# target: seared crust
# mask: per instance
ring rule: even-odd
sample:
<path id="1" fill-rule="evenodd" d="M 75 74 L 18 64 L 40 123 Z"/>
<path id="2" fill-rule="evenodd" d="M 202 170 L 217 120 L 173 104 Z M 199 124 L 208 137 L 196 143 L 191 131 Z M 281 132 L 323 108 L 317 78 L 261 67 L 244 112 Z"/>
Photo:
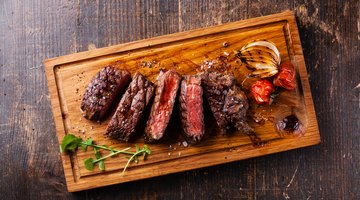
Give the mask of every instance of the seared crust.
<path id="1" fill-rule="evenodd" d="M 253 130 L 246 121 L 246 117 L 247 111 L 249 107 L 248 100 L 246 96 L 242 90 L 236 85 L 234 77 L 230 74 L 223 74 L 216 72 L 205 72 L 203 75 L 203 81 L 204 91 L 217 124 L 220 129 L 222 133 L 226 133 L 226 131 L 233 127 L 234 127 L 239 131 L 248 135 L 249 135 L 253 142 L 257 142 L 260 141 L 256 135 Z"/>
<path id="2" fill-rule="evenodd" d="M 104 118 L 115 101 L 125 90 L 129 83 L 131 79 L 130 73 L 126 70 L 117 69 L 111 66 L 107 66 L 99 71 L 89 83 L 85 91 L 81 105 L 81 109 L 83 113 L 85 118 L 96 121 L 97 120 L 101 120 Z"/>
<path id="3" fill-rule="evenodd" d="M 247 98 L 243 91 L 241 91 L 239 87 L 235 85 L 233 85 L 229 90 L 225 98 L 225 102 L 224 104 L 223 111 L 227 117 L 228 122 L 230 123 L 236 128 L 240 131 L 247 133 L 251 129 L 249 125 L 247 124 L 246 119 L 247 109 L 248 111 L 249 106 Z"/>
<path id="4" fill-rule="evenodd" d="M 153 84 L 147 80 L 144 76 L 137 72 L 136 72 L 131 83 L 122 98 L 118 106 L 116 111 L 111 120 L 107 128 L 106 133 L 109 137 L 123 141 L 128 142 L 131 137 L 136 130 L 141 119 L 142 119 L 143 113 L 145 109 L 149 103 L 154 91 Z"/>
<path id="5" fill-rule="evenodd" d="M 225 131 L 230 128 L 229 124 L 230 125 L 225 112 L 223 110 L 226 96 L 230 88 L 235 84 L 235 80 L 233 76 L 229 75 L 225 75 L 221 73 L 215 72 L 205 72 L 202 76 L 202 84 L 204 88 L 204 92 L 208 102 L 217 124 L 222 134 L 227 132 Z"/>

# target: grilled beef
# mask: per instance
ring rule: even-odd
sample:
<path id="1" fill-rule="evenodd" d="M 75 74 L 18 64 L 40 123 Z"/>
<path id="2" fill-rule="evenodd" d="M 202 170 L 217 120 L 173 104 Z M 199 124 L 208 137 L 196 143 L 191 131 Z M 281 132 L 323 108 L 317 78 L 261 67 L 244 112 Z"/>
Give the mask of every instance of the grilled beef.
<path id="1" fill-rule="evenodd" d="M 246 116 L 249 106 L 247 98 L 243 91 L 239 90 L 241 89 L 235 85 L 233 85 L 229 90 L 225 98 L 225 104 L 224 102 L 223 112 L 224 112 L 229 123 L 230 123 L 236 128 L 240 131 L 245 132 L 245 133 L 249 131 L 249 127 L 251 129 L 246 122 Z"/>
<path id="2" fill-rule="evenodd" d="M 246 96 L 242 90 L 235 84 L 235 80 L 233 76 L 228 74 L 224 75 L 217 72 L 204 72 L 202 84 L 203 83 L 205 95 L 207 98 L 210 107 L 216 120 L 219 127 L 222 133 L 224 133 L 231 128 L 235 127 L 239 131 L 248 135 L 253 142 L 258 144 L 262 141 L 258 138 L 253 130 L 246 121 L 246 114 L 249 107 L 248 100 Z"/>
<path id="3" fill-rule="evenodd" d="M 90 82 L 87 87 L 85 91 L 81 105 L 81 109 L 84 114 L 84 117 L 90 120 L 100 120 L 104 118 L 108 112 L 110 108 L 119 96 L 119 95 L 123 93 L 128 85 L 131 79 L 130 73 L 126 70 L 122 70 L 115 68 L 111 66 L 107 66 L 98 72 Z"/>
<path id="4" fill-rule="evenodd" d="M 201 80 L 200 76 L 195 75 L 191 76 L 185 76 L 181 83 L 179 99 L 182 126 L 183 132 L 187 139 L 191 143 L 195 143 L 201 140 L 204 134 L 204 122 L 203 105 L 203 101 L 202 97 L 203 93 L 203 90 L 201 86 Z"/>
<path id="5" fill-rule="evenodd" d="M 180 82 L 182 77 L 174 70 L 170 70 L 166 72 L 161 71 L 155 83 L 156 87 L 156 92 L 153 104 L 151 109 L 149 118 L 146 125 L 145 132 L 145 142 L 153 142 L 163 137 L 165 131 L 170 119 L 173 109 L 176 97 Z"/>
<path id="6" fill-rule="evenodd" d="M 204 88 L 204 92 L 210 107 L 221 133 L 226 133 L 226 130 L 230 128 L 229 124 L 230 125 L 225 112 L 223 111 L 226 96 L 230 88 L 235 84 L 235 80 L 233 76 L 229 75 L 225 75 L 217 72 L 205 72 L 202 76 L 202 84 Z"/>
<path id="7" fill-rule="evenodd" d="M 151 82 L 148 81 L 144 76 L 137 72 L 136 72 L 131 83 L 122 98 L 119 104 L 115 113 L 110 121 L 105 134 L 114 139 L 117 139 L 123 141 L 128 142 L 131 137 L 136 130 L 141 119 L 142 119 L 143 113 L 145 109 L 149 103 L 154 91 L 154 88 Z"/>

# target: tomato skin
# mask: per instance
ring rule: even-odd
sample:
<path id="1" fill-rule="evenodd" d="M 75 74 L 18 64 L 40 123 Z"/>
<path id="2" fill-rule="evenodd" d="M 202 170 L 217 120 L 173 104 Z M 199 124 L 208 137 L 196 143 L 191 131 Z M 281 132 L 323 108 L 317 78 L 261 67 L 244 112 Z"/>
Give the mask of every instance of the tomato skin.
<path id="1" fill-rule="evenodd" d="M 255 82 L 254 82 L 251 87 L 250 90 L 254 98 L 258 104 L 265 104 L 269 105 L 270 103 L 270 94 L 274 91 L 274 87 L 270 81 L 266 80 L 259 80 Z"/>
<path id="2" fill-rule="evenodd" d="M 295 69 L 291 62 L 289 61 L 285 61 L 281 63 L 279 67 L 279 73 L 275 75 L 273 82 L 274 85 L 277 86 L 284 88 L 288 90 L 292 90 L 295 89 L 296 86 Z"/>

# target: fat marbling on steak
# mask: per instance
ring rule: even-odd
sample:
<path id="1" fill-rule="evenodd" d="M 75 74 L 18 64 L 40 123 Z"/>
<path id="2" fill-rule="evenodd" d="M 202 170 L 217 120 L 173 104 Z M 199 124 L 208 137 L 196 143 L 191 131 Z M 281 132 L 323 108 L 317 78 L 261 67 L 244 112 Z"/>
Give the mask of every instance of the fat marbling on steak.
<path id="1" fill-rule="evenodd" d="M 84 115 L 84 117 L 90 120 L 100 120 L 104 118 L 113 104 L 118 99 L 119 95 L 123 94 L 131 79 L 130 73 L 126 70 L 122 70 L 111 66 L 107 66 L 99 71 L 93 78 L 89 83 L 86 88 L 83 97 L 81 105 L 81 109 Z"/>
<path id="2" fill-rule="evenodd" d="M 182 78 L 174 69 L 164 72 L 165 71 L 160 71 L 155 84 L 156 88 L 155 96 L 153 104 L 151 109 L 149 118 L 146 125 L 145 132 L 145 142 L 153 142 L 158 140 L 162 138 L 164 134 L 170 119 L 172 113 L 176 98 L 178 89 Z"/>
<path id="3" fill-rule="evenodd" d="M 153 94 L 154 90 L 153 84 L 146 79 L 143 75 L 138 72 L 136 72 L 131 83 L 122 98 L 119 104 L 115 113 L 110 121 L 105 134 L 112 138 L 127 142 L 131 139 L 132 136 L 139 124 L 142 118 L 144 111 L 148 105 Z"/>
<path id="4" fill-rule="evenodd" d="M 197 75 L 187 75 L 189 76 L 184 76 L 184 78 L 181 82 L 179 98 L 179 105 L 180 109 L 181 121 L 183 132 L 187 139 L 191 143 L 195 143 L 201 140 L 204 134 L 204 121 L 203 104 L 203 100 L 202 98 L 203 94 L 203 90 L 201 86 L 201 77 Z"/>

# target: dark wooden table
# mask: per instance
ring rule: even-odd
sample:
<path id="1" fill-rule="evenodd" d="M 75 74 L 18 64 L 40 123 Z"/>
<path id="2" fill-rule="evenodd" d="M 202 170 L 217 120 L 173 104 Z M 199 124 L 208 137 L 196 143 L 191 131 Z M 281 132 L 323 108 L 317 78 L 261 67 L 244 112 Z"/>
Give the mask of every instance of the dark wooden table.
<path id="1" fill-rule="evenodd" d="M 0 199 L 70 199 L 74 198 L 87 199 L 360 199 L 360 49 L 360 4 L 359 0 L 347 1 L 320 0 L 308 1 L 251 1 L 247 0 L 229 1 L 192 0 L 184 1 L 138 1 L 107 1 L 29 0 L 25 1 L 11 0 L 1 0 L 0 5 L 0 161 Z M 322 143 L 316 146 L 238 162 L 155 178 L 76 193 L 67 193 L 55 131 L 44 70 L 43 59 L 141 39 L 204 27 L 280 12 L 287 9 L 295 10 L 296 14 L 322 139 Z"/>

